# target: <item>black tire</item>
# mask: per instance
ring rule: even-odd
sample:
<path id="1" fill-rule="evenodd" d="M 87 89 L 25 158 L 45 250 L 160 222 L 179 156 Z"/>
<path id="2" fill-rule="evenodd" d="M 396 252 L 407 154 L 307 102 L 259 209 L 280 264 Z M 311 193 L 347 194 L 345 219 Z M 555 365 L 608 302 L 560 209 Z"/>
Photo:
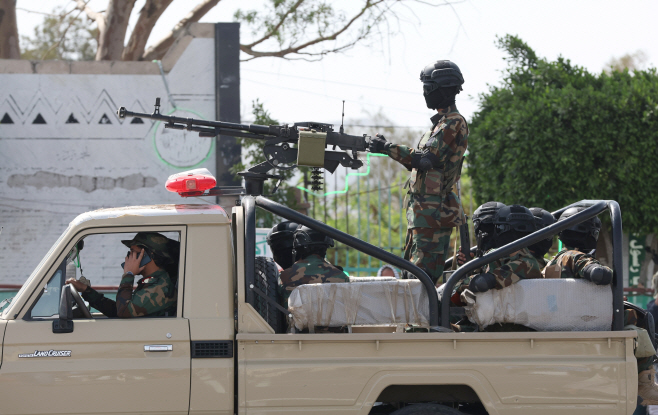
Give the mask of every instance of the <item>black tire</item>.
<path id="1" fill-rule="evenodd" d="M 255 286 L 264 293 L 277 304 L 281 304 L 278 288 L 279 273 L 277 265 L 272 258 L 261 256 L 255 256 Z M 274 329 L 275 333 L 284 333 L 286 330 L 286 322 L 285 317 L 282 312 L 258 293 L 254 293 L 254 307 L 268 324 Z"/>
<path id="2" fill-rule="evenodd" d="M 463 415 L 463 413 L 453 408 L 448 407 L 443 405 L 435 404 L 413 404 L 393 412 L 389 415 Z"/>

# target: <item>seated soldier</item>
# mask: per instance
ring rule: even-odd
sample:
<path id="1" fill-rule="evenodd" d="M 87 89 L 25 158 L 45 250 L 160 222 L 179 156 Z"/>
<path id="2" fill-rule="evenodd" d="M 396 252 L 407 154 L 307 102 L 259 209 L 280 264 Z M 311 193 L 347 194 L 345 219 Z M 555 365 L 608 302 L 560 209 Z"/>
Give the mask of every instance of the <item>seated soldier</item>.
<path id="1" fill-rule="evenodd" d="M 267 242 L 271 249 L 274 260 L 280 268 L 279 271 L 286 269 L 291 267 L 295 261 L 293 257 L 293 242 L 294 232 L 298 229 L 299 224 L 289 221 L 284 221 L 274 226 L 267 234 Z"/>
<path id="2" fill-rule="evenodd" d="M 541 269 L 537 261 L 527 248 L 522 248 L 509 255 L 498 259 L 484 267 L 480 273 L 471 277 L 467 287 L 473 292 L 485 292 L 491 289 L 502 289 L 522 279 L 542 278 Z M 528 235 L 536 230 L 535 218 L 527 208 L 519 205 L 512 205 L 499 208 L 493 219 L 493 234 L 490 239 L 485 235 L 478 239 L 478 250 L 484 250 L 490 246 L 496 249 Z M 464 283 L 463 289 L 467 288 Z"/>
<path id="3" fill-rule="evenodd" d="M 613 282 L 613 270 L 603 265 L 593 257 L 601 227 L 601 221 L 595 217 L 560 232 L 559 237 L 565 247 L 553 257 L 543 271 L 546 278 L 582 278 L 593 282 L 598 285 L 607 285 Z M 638 394 L 643 400 L 641 405 L 658 405 L 658 386 L 655 382 L 655 373 L 653 364 L 656 360 L 655 349 L 652 356 L 637 356 L 638 350 L 635 350 L 638 369 Z M 636 311 L 631 309 L 624 309 L 624 328 L 638 331 L 638 339 L 646 335 L 641 332 L 645 329 L 638 326 L 639 319 Z M 562 221 L 586 209 L 585 207 L 573 207 L 564 211 L 557 222 Z M 653 348 L 653 344 L 648 344 L 647 347 Z"/>
<path id="4" fill-rule="evenodd" d="M 327 249 L 334 246 L 333 239 L 319 232 L 305 226 L 301 226 L 294 232 L 293 247 L 293 255 L 295 256 L 296 262 L 290 267 L 281 272 L 280 277 L 280 287 L 283 306 L 287 308 L 288 299 L 295 287 L 305 284 L 330 283 L 334 283 L 349 282 L 348 276 L 342 270 L 328 262 L 325 258 Z"/>
<path id="5" fill-rule="evenodd" d="M 492 248 L 492 239 L 494 230 L 493 223 L 493 219 L 500 208 L 505 206 L 503 203 L 491 201 L 480 206 L 473 212 L 472 219 L 477 243 L 476 246 L 476 254 L 470 253 L 471 258 L 480 257 L 486 252 Z M 460 247 L 456 258 L 458 266 L 462 266 L 466 262 L 466 258 Z"/>
<path id="6" fill-rule="evenodd" d="M 591 255 L 596 248 L 597 241 L 601 226 L 601 221 L 595 217 L 571 227 L 559 233 L 559 238 L 565 247 L 551 259 L 542 272 L 546 278 L 583 278 L 591 281 L 598 285 L 606 285 L 612 282 L 613 273 L 611 269 L 602 265 Z M 565 209 L 557 222 L 563 221 L 586 208 L 580 207 Z"/>
<path id="7" fill-rule="evenodd" d="M 548 263 L 544 257 L 552 247 L 553 243 L 553 236 L 529 246 L 528 248 L 532 254 L 537 260 L 542 270 Z M 537 230 L 542 229 L 555 223 L 556 221 L 555 217 L 549 212 L 541 208 L 534 207 L 530 209 L 536 220 Z"/>
<path id="8" fill-rule="evenodd" d="M 180 249 L 179 242 L 170 239 L 156 232 L 138 232 L 132 240 L 121 240 L 123 244 L 130 248 L 122 267 L 124 271 L 115 301 L 111 300 L 84 283 L 73 278 L 65 281 L 74 286 L 87 302 L 106 316 L 113 317 L 175 316 L 176 312 L 177 295 L 176 282 L 178 270 L 178 253 Z M 133 292 L 133 286 L 135 275 L 144 275 L 137 283 L 137 287 Z"/>

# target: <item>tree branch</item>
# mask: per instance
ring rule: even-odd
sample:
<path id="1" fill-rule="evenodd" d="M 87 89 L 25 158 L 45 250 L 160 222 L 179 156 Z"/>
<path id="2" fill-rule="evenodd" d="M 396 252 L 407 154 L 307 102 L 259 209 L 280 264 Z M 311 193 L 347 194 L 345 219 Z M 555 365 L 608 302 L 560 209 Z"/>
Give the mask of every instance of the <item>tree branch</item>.
<path id="1" fill-rule="evenodd" d="M 42 60 L 46 59 L 47 55 L 53 50 L 57 48 L 61 45 L 65 38 L 69 30 L 75 23 L 75 21 L 83 11 L 79 11 L 77 16 L 73 19 L 71 19 L 57 42 L 55 43 L 47 50 L 42 54 L 41 59 Z M 70 12 L 60 15 L 60 25 L 66 17 Z"/>
<path id="2" fill-rule="evenodd" d="M 210 10 L 218 4 L 222 0 L 202 0 L 193 10 L 174 26 L 174 27 L 166 36 L 153 46 L 150 47 L 143 55 L 140 60 L 146 60 L 161 59 L 174 42 L 180 33 L 184 32 L 192 23 L 197 22 Z"/>
<path id="3" fill-rule="evenodd" d="M 250 44 L 243 46 L 250 49 L 259 44 L 265 41 L 275 34 L 281 27 L 290 14 L 296 11 L 298 8 L 305 0 L 298 0 L 294 5 L 289 8 L 287 12 L 283 15 L 277 24 L 267 33 L 262 37 L 256 41 Z"/>
<path id="4" fill-rule="evenodd" d="M 96 22 L 99 32 L 99 37 L 100 39 L 100 34 L 106 31 L 107 25 L 106 19 L 104 13 L 100 12 L 96 12 L 86 5 L 90 0 L 85 1 L 83 0 L 71 0 L 76 2 L 76 9 L 83 11 L 87 16 L 91 20 Z"/>
<path id="5" fill-rule="evenodd" d="M 259 57 L 283 57 L 290 54 L 303 54 L 311 56 L 316 56 L 343 50 L 352 46 L 365 37 L 371 31 L 368 29 L 356 39 L 348 44 L 329 51 L 324 51 L 317 53 L 300 53 L 303 49 L 322 42 L 330 40 L 334 40 L 348 29 L 361 17 L 370 9 L 386 1 L 387 0 L 375 0 L 374 2 L 367 0 L 362 9 L 347 22 L 344 26 L 327 36 L 321 35 L 316 38 L 298 46 L 290 47 L 278 51 L 268 52 L 263 52 L 255 51 L 247 45 L 241 45 L 241 51 L 253 56 L 245 60 L 246 61 Z M 379 20 L 382 14 L 378 15 Z"/>
<path id="6" fill-rule="evenodd" d="M 20 52 L 16 13 L 16 0 L 0 0 L 0 59 L 20 59 Z"/>
<path id="7" fill-rule="evenodd" d="M 139 60 L 144 53 L 147 41 L 157 21 L 173 0 L 147 0 L 140 12 L 139 17 L 134 27 L 127 45 L 123 50 L 121 59 L 125 61 L 130 61 Z"/>

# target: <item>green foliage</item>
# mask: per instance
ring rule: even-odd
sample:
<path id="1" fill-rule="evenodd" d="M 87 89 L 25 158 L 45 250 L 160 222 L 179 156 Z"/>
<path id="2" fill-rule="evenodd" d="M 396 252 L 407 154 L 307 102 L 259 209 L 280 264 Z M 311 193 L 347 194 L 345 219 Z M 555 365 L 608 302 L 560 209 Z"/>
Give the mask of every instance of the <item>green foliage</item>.
<path id="1" fill-rule="evenodd" d="M 95 59 L 97 46 L 98 28 L 89 28 L 89 24 L 77 15 L 65 14 L 62 9 L 55 9 L 51 15 L 45 16 L 43 22 L 34 28 L 34 36 L 21 36 L 21 58 L 33 60 L 53 60 L 51 59 L 90 61 Z"/>
<path id="2" fill-rule="evenodd" d="M 509 56 L 502 86 L 491 86 L 488 93 L 480 94 L 480 108 L 470 125 L 469 148 L 469 169 L 476 198 L 480 202 L 491 200 L 541 207 L 552 210 L 582 199 L 614 199 L 620 203 L 625 230 L 632 232 L 658 232 L 658 173 L 658 77 L 655 70 L 593 74 L 561 57 L 552 62 L 539 57 L 518 37 L 507 35 L 497 43 Z"/>

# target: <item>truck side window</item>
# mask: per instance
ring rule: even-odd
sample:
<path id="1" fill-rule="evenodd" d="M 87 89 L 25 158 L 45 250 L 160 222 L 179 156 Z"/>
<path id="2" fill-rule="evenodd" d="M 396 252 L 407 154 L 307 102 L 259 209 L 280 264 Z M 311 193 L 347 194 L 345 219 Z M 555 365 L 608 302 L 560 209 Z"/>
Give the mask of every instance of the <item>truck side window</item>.
<path id="1" fill-rule="evenodd" d="M 56 317 L 59 312 L 59 307 L 61 288 L 64 283 L 64 273 L 60 266 L 45 286 L 39 299 L 31 311 L 31 317 L 39 317 L 44 318 Z"/>

